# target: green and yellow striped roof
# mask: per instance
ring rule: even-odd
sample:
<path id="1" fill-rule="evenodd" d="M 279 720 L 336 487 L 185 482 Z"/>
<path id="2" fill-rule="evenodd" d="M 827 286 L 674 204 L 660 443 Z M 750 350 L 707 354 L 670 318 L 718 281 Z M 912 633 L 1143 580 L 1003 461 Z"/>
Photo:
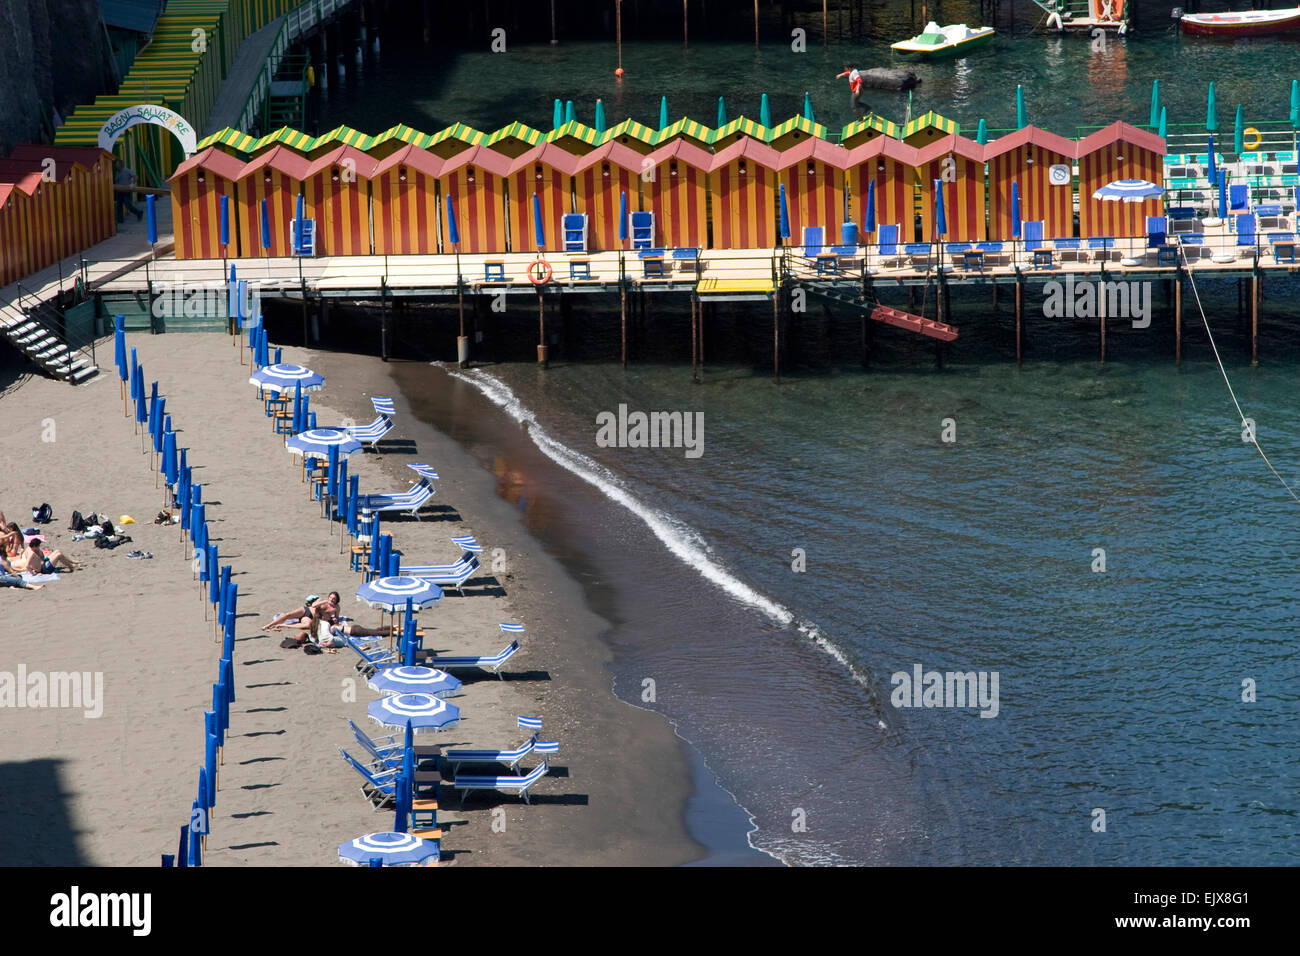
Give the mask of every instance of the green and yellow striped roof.
<path id="1" fill-rule="evenodd" d="M 422 133 L 404 124 L 398 124 L 372 138 L 368 146 L 363 148 L 368 150 L 395 139 L 403 143 L 422 148 L 428 145 L 432 138 L 429 134 Z"/>
<path id="2" fill-rule="evenodd" d="M 597 146 L 607 138 L 607 133 L 601 133 L 590 127 L 576 121 L 570 121 L 546 134 L 544 138 L 547 142 L 556 142 L 568 138 L 590 147 Z"/>
<path id="3" fill-rule="evenodd" d="M 961 129 L 958 123 L 943 116 L 934 111 L 929 111 L 924 114 L 912 120 L 905 125 L 899 138 L 906 140 L 915 133 L 932 127 L 945 135 L 950 133 L 959 134 Z"/>
<path id="4" fill-rule="evenodd" d="M 685 137 L 696 140 L 710 146 L 716 139 L 717 131 L 699 122 L 684 117 L 676 122 L 658 131 L 655 141 L 655 145 L 661 145 L 674 138 Z M 760 129 L 756 124 L 750 124 Z"/>
<path id="5" fill-rule="evenodd" d="M 199 152 L 213 145 L 222 145 L 245 154 L 251 153 L 256 142 L 254 137 L 233 128 L 227 127 L 200 140 L 197 145 Z"/>
<path id="6" fill-rule="evenodd" d="M 710 142 L 716 145 L 744 134 L 766 144 L 770 139 L 770 129 L 741 115 L 713 131 L 713 136 Z"/>
<path id="7" fill-rule="evenodd" d="M 826 138 L 826 127 L 821 124 L 810 121 L 800 114 L 768 130 L 767 142 L 773 143 L 796 131 L 810 137 Z"/>
<path id="8" fill-rule="evenodd" d="M 653 147 L 659 140 L 655 130 L 629 118 L 608 129 L 604 135 L 602 142 L 612 140 L 620 140 L 624 137 L 635 139 L 647 145 Z"/>
<path id="9" fill-rule="evenodd" d="M 492 133 L 485 138 L 483 145 L 490 147 L 505 140 L 514 140 L 530 147 L 538 145 L 547 139 L 546 134 L 526 124 L 516 121 Z M 578 126 L 575 122 L 565 126 Z"/>
<path id="10" fill-rule="evenodd" d="M 847 141 L 864 133 L 873 131 L 896 139 L 900 138 L 901 129 L 898 125 L 875 114 L 871 116 L 857 120 L 845 126 L 841 133 L 841 142 Z"/>

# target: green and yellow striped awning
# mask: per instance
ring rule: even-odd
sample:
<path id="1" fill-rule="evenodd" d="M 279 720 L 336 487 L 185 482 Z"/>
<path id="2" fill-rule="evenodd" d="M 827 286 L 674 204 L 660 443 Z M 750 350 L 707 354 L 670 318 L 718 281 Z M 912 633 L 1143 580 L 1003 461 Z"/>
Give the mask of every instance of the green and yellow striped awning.
<path id="1" fill-rule="evenodd" d="M 594 128 L 575 121 L 570 121 L 544 135 L 544 140 L 568 148 L 575 144 L 587 147 L 593 147 L 599 144 L 606 138 L 604 134 L 597 132 Z M 562 142 L 569 139 L 569 143 Z"/>
<path id="2" fill-rule="evenodd" d="M 650 147 L 656 145 L 658 138 L 656 131 L 636 121 L 629 118 L 612 127 L 608 128 L 601 140 L 601 144 L 610 140 L 621 141 L 626 137 L 631 140 L 635 140 Z"/>
<path id="3" fill-rule="evenodd" d="M 767 141 L 778 149 L 784 149 L 809 137 L 826 138 L 826 127 L 821 124 L 810 121 L 800 114 L 768 130 Z"/>
<path id="4" fill-rule="evenodd" d="M 259 139 L 254 146 L 254 152 L 273 144 L 283 145 L 305 155 L 313 150 L 319 141 L 327 141 L 327 137 L 311 137 L 306 133 L 287 126 L 283 126 L 267 134 Z"/>
<path id="5" fill-rule="evenodd" d="M 728 145 L 743 135 L 748 136 L 761 142 L 768 142 L 770 137 L 770 129 L 758 123 L 741 116 L 714 130 L 711 142 L 716 149 Z"/>
<path id="6" fill-rule="evenodd" d="M 684 138 L 694 140 L 706 148 L 714 143 L 716 136 L 716 131 L 701 123 L 684 117 L 676 122 L 658 131 L 655 141 L 656 146 L 661 145 L 675 138 Z M 756 128 L 761 129 L 757 124 L 751 124 Z"/>
<path id="7" fill-rule="evenodd" d="M 909 140 L 916 134 L 921 132 L 930 131 L 931 135 L 927 138 L 936 138 L 943 135 L 960 134 L 960 127 L 958 123 L 943 116 L 933 111 L 929 111 L 909 122 L 903 127 L 901 137 L 905 142 Z"/>
<path id="8" fill-rule="evenodd" d="M 201 151 L 213 145 L 221 145 L 247 155 L 252 152 L 256 142 L 255 138 L 236 129 L 227 127 L 200 140 L 197 145 L 198 150 Z"/>
<path id="9" fill-rule="evenodd" d="M 422 148 L 426 147 L 432 139 L 430 135 L 418 131 L 404 124 L 398 124 L 372 138 L 366 149 L 372 149 L 380 146 L 392 140 L 397 140 L 402 143 Z"/>
<path id="10" fill-rule="evenodd" d="M 308 150 L 314 150 L 324 146 L 348 145 L 363 151 L 369 149 L 375 138 L 345 125 L 341 125 L 335 129 L 317 137 Z M 296 145 L 294 149 L 300 149 Z"/>
<path id="11" fill-rule="evenodd" d="M 875 114 L 856 121 L 845 126 L 841 133 L 841 143 L 846 146 L 852 147 L 867 141 L 875 135 L 885 135 L 896 139 L 900 138 L 901 129 L 898 125 Z"/>
<path id="12" fill-rule="evenodd" d="M 528 147 L 536 146 L 546 141 L 547 137 L 544 133 L 523 123 L 516 121 L 492 133 L 485 138 L 483 145 L 492 147 L 499 143 L 512 140 Z M 577 127 L 577 123 L 571 123 L 562 128 Z"/>
<path id="13" fill-rule="evenodd" d="M 443 158 L 448 158 L 472 146 L 483 144 L 487 138 L 486 134 L 464 124 L 457 123 L 429 136 L 423 147 Z"/>

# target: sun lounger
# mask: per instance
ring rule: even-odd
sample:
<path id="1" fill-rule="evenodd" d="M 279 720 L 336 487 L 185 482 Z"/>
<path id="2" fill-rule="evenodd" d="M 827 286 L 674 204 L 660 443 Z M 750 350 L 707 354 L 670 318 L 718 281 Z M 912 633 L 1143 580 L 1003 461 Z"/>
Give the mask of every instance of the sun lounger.
<path id="1" fill-rule="evenodd" d="M 1235 216 L 1235 229 L 1237 236 L 1236 244 L 1241 252 L 1248 255 L 1257 248 L 1257 222 L 1254 213 L 1243 213 Z"/>
<path id="2" fill-rule="evenodd" d="M 477 556 L 483 549 L 472 536 L 456 536 L 451 540 L 464 550 L 460 560 L 450 565 L 428 566 L 403 566 L 401 570 L 404 575 L 430 581 L 444 588 L 452 587 L 462 593 L 463 585 L 481 568 Z"/>
<path id="3" fill-rule="evenodd" d="M 433 481 L 439 477 L 430 466 L 423 464 L 407 465 L 420 476 L 415 485 L 407 492 L 384 494 L 358 495 L 357 502 L 359 510 L 368 514 L 376 512 L 395 511 L 407 512 L 418 518 L 418 512 L 434 495 Z"/>
<path id="4" fill-rule="evenodd" d="M 629 224 L 632 250 L 648 250 L 653 246 L 654 234 L 654 214 L 650 212 L 630 212 L 629 217 Z"/>
<path id="5" fill-rule="evenodd" d="M 350 436 L 365 445 L 369 445 L 373 449 L 379 440 L 385 436 L 393 427 L 392 417 L 396 415 L 392 398 L 372 396 L 372 404 L 378 416 L 367 425 L 348 427 L 344 429 Z"/>
<path id="6" fill-rule="evenodd" d="M 361 658 L 355 665 L 357 671 L 368 677 L 378 670 L 396 665 L 400 663 L 395 653 L 382 646 L 380 637 L 358 637 L 348 636 L 344 638 L 346 644 Z"/>
<path id="7" fill-rule="evenodd" d="M 578 213 L 564 214 L 562 225 L 564 237 L 564 252 L 587 252 L 587 240 L 588 222 L 586 214 Z"/>
<path id="8" fill-rule="evenodd" d="M 878 256 L 881 261 L 892 260 L 900 264 L 903 256 L 899 249 L 900 226 L 896 224 L 880 224 L 877 234 L 878 245 L 877 250 Z"/>
<path id="9" fill-rule="evenodd" d="M 495 673 L 502 679 L 501 668 L 505 662 L 519 650 L 519 642 L 515 640 L 497 655 L 486 657 L 430 657 L 423 662 L 428 666 L 447 671 L 471 669 L 479 669 Z"/>
<path id="10" fill-rule="evenodd" d="M 525 776 L 481 776 L 459 775 L 447 785 L 461 791 L 460 803 L 463 808 L 467 795 L 476 790 L 493 790 L 509 794 L 516 794 L 522 797 L 526 803 L 530 803 L 529 794 L 530 789 L 545 776 L 548 770 L 548 764 L 544 761 Z"/>
<path id="11" fill-rule="evenodd" d="M 399 741 L 402 735 L 395 734 L 373 739 L 352 721 L 348 722 L 358 744 L 370 754 L 372 759 L 372 770 L 378 772 L 399 768 L 403 761 L 403 744 Z M 413 749 L 417 760 L 441 756 L 441 745 L 424 745 L 416 744 Z"/>
<path id="12" fill-rule="evenodd" d="M 473 764 L 496 763 L 503 764 L 513 770 L 522 759 L 534 751 L 537 740 L 535 732 L 528 740 L 518 747 L 508 750 L 447 750 L 442 755 L 443 759 L 451 764 L 453 774 L 455 774 L 461 764 Z"/>
<path id="13" fill-rule="evenodd" d="M 340 753 L 343 757 L 363 779 L 361 791 L 371 803 L 374 811 L 394 802 L 395 797 L 395 777 L 397 769 L 374 771 L 362 764 L 341 748 Z"/>

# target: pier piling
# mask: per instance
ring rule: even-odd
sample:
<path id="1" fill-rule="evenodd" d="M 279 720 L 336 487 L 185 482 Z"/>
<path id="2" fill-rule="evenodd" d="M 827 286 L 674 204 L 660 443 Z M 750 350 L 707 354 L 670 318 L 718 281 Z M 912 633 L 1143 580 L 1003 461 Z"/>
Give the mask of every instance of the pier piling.
<path id="1" fill-rule="evenodd" d="M 1022 331 L 1023 309 L 1023 281 L 1018 274 L 1015 283 L 1015 336 L 1016 360 L 1018 367 L 1022 362 Z"/>
<path id="2" fill-rule="evenodd" d="M 1259 297 L 1258 292 L 1259 278 L 1256 274 L 1251 280 L 1251 328 L 1250 332 L 1251 346 L 1251 362 L 1252 366 L 1258 365 L 1258 313 Z"/>
<path id="3" fill-rule="evenodd" d="M 1176 363 L 1181 363 L 1182 290 L 1181 268 L 1174 282 L 1174 314 L 1175 336 L 1175 357 Z"/>

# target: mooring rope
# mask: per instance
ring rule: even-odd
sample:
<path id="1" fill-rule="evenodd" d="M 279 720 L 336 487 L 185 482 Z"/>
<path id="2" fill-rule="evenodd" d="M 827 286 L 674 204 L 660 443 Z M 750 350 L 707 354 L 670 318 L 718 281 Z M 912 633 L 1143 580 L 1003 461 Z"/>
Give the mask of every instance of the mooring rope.
<path id="1" fill-rule="evenodd" d="M 1180 246 L 1180 250 L 1187 273 L 1188 279 L 1217 364 L 1234 405 L 1239 415 L 1245 432 L 1268 468 L 1280 482 L 1287 492 L 1299 504 L 1300 498 L 1274 466 L 1258 442 L 1257 429 L 1250 424 L 1242 409 L 1226 372 L 1205 313 L 1184 248 Z M 1257 289 L 1253 288 L 1252 295 L 1258 295 Z"/>

